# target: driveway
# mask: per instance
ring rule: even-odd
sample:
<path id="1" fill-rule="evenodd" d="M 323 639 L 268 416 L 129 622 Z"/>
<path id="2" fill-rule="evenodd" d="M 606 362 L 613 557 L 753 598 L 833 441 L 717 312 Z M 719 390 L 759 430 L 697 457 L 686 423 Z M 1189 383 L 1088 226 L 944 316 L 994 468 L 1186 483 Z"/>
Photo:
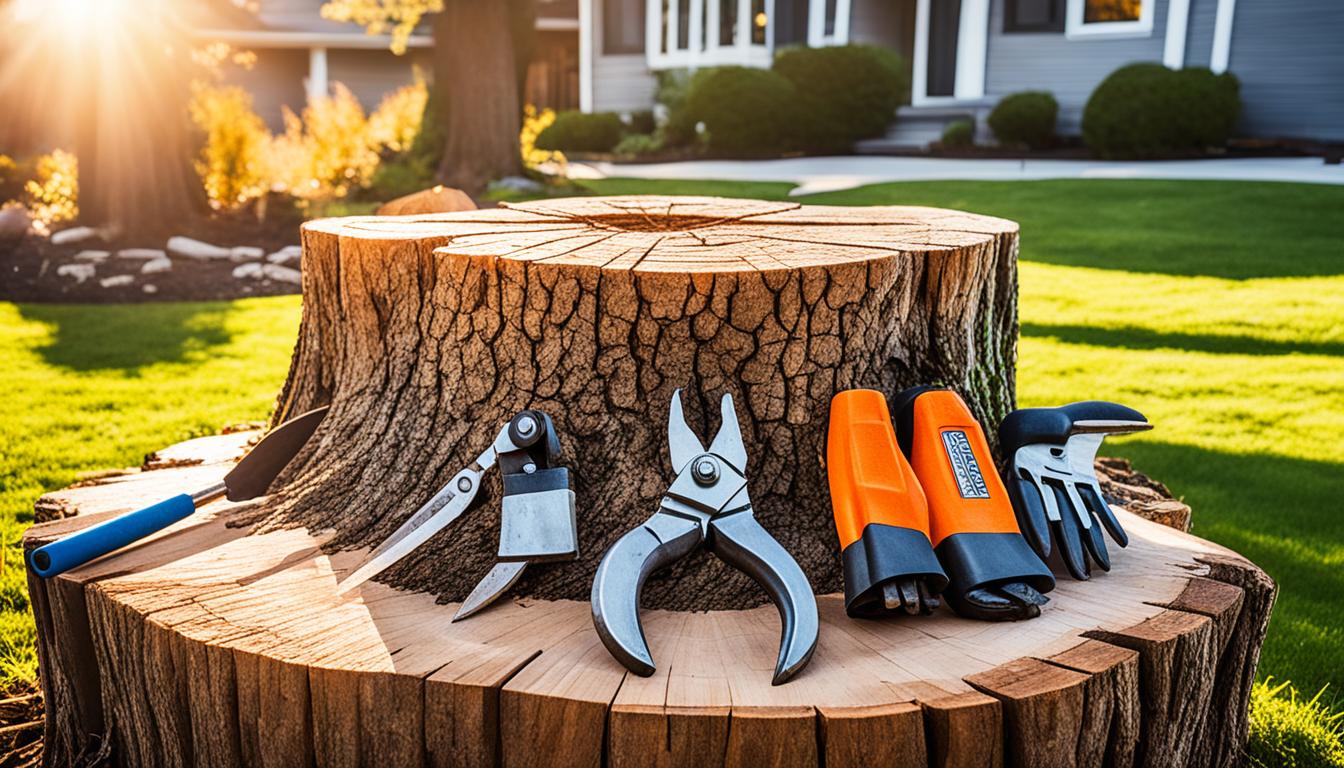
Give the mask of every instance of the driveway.
<path id="1" fill-rule="evenodd" d="M 843 156 L 794 158 L 756 161 L 711 160 L 658 163 L 571 162 L 567 174 L 574 179 L 620 178 L 791 182 L 799 185 L 789 193 L 793 196 L 846 189 L 877 183 L 903 181 L 948 180 L 1022 180 L 1082 178 L 1233 180 L 1344 184 L 1344 165 L 1327 165 L 1319 158 L 1246 158 L 1124 162 L 1079 160 L 950 159 L 914 157 Z"/>

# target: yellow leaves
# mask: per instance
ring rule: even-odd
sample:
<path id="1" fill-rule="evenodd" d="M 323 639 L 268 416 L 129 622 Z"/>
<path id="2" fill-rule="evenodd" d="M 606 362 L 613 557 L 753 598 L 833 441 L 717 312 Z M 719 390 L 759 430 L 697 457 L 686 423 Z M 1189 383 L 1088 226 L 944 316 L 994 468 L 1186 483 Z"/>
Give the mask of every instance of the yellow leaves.
<path id="1" fill-rule="evenodd" d="M 425 14 L 443 11 L 443 0 L 327 0 L 320 9 L 324 19 L 360 24 L 370 35 L 392 34 L 391 50 L 399 56 L 405 52 L 408 39 Z"/>
<path id="2" fill-rule="evenodd" d="M 562 165 L 567 162 L 562 152 L 536 149 L 535 143 L 538 136 L 556 120 L 555 110 L 548 108 L 538 111 L 535 106 L 528 104 L 524 110 L 524 116 L 520 134 L 520 144 L 522 160 L 525 167 L 533 169 L 545 163 L 552 162 Z"/>
<path id="3" fill-rule="evenodd" d="M 417 69 L 414 83 L 387 94 L 368 120 L 369 141 L 376 146 L 398 153 L 408 151 L 419 132 L 428 97 L 428 87 Z"/>
<path id="4" fill-rule="evenodd" d="M 216 210 L 237 208 L 265 194 L 268 190 L 268 150 L 271 137 L 262 120 L 252 109 L 252 96 L 241 87 L 198 87 L 194 88 L 189 108 L 192 120 L 205 135 L 204 145 L 195 164 L 196 171 L 201 178 L 210 206 Z"/>
<path id="5" fill-rule="evenodd" d="M 34 177 L 26 182 L 24 188 L 27 199 L 26 203 L 35 223 L 41 228 L 49 228 L 52 224 L 75 219 L 78 214 L 78 164 L 75 156 L 71 153 L 56 149 L 51 154 L 42 156 L 35 163 Z"/>
<path id="6" fill-rule="evenodd" d="M 336 83 L 331 96 L 314 101 L 305 108 L 301 120 L 287 111 L 285 132 L 278 140 L 282 146 L 278 155 L 293 164 L 281 169 L 280 177 L 287 180 L 289 193 L 306 201 L 324 201 L 344 197 L 354 188 L 367 186 L 380 161 L 377 145 L 370 138 L 368 122 L 356 97 L 343 85 Z"/>

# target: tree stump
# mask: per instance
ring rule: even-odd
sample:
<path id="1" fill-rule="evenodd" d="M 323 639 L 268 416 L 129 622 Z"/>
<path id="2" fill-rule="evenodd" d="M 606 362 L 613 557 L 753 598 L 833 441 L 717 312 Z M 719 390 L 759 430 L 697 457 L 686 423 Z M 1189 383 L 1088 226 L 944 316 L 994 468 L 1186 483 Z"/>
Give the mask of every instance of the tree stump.
<path id="1" fill-rule="evenodd" d="M 1119 511 L 1133 543 L 1090 583 L 1062 580 L 1040 619 L 992 625 L 941 614 L 904 621 L 850 621 L 843 612 L 838 552 L 822 463 L 828 402 L 835 390 L 863 385 L 888 391 L 937 380 L 958 387 L 980 416 L 993 424 L 1013 403 L 1016 226 L 1004 220 L 919 208 L 847 209 L 708 199 L 615 198 L 555 201 L 466 214 L 320 221 L 304 227 L 304 320 L 276 419 L 327 402 L 333 410 L 269 496 L 247 504 L 216 503 L 148 541 L 45 583 L 30 579 L 47 707 L 48 764 L 63 764 L 104 750 L 126 765 L 939 765 L 1233 765 L 1246 735 L 1245 708 L 1275 588 L 1260 570 L 1231 551 Z M 665 446 L 667 404 L 675 387 L 685 387 L 688 420 L 706 435 L 721 391 L 736 395 L 758 518 L 800 562 L 818 593 L 822 627 L 814 660 L 792 683 L 771 687 L 778 621 L 758 587 L 711 557 L 690 557 L 645 588 L 645 625 L 659 668 L 652 678 L 629 676 L 599 643 L 586 600 L 597 561 L 611 541 L 649 516 L 670 479 Z M 504 420 L 524 406 L 550 411 L 563 438 L 578 500 L 581 558 L 532 568 L 507 599 L 467 621 L 450 623 L 458 602 L 493 563 L 498 533 L 497 503 L 469 513 L 353 597 L 336 596 L 335 581 L 486 445 Z M 41 506 L 81 515 L 34 527 L 24 541 L 28 547 L 169 493 L 207 485 L 226 472 L 241 443 L 236 435 L 176 446 L 135 474 L 48 495 Z"/>

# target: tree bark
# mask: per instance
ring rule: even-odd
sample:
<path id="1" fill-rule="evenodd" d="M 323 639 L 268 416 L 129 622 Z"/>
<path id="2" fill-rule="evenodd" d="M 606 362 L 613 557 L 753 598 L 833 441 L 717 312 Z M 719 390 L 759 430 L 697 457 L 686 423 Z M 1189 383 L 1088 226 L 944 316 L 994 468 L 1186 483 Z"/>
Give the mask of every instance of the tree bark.
<path id="1" fill-rule="evenodd" d="M 437 174 L 442 183 L 478 194 L 490 180 L 522 172 L 518 139 L 521 123 L 515 43 L 515 19 L 520 3 L 511 1 L 444 0 L 444 10 L 433 18 L 434 54 L 434 87 L 440 97 L 434 101 L 446 144 Z"/>

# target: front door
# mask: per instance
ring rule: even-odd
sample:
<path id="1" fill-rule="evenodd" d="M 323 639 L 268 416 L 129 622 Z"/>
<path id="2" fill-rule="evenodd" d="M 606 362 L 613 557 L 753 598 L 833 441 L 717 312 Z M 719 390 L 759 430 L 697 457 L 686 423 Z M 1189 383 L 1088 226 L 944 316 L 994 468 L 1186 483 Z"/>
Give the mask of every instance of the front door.
<path id="1" fill-rule="evenodd" d="M 915 41 L 912 71 L 912 102 L 915 106 L 978 100 L 983 97 L 988 25 L 989 0 L 916 0 Z"/>

